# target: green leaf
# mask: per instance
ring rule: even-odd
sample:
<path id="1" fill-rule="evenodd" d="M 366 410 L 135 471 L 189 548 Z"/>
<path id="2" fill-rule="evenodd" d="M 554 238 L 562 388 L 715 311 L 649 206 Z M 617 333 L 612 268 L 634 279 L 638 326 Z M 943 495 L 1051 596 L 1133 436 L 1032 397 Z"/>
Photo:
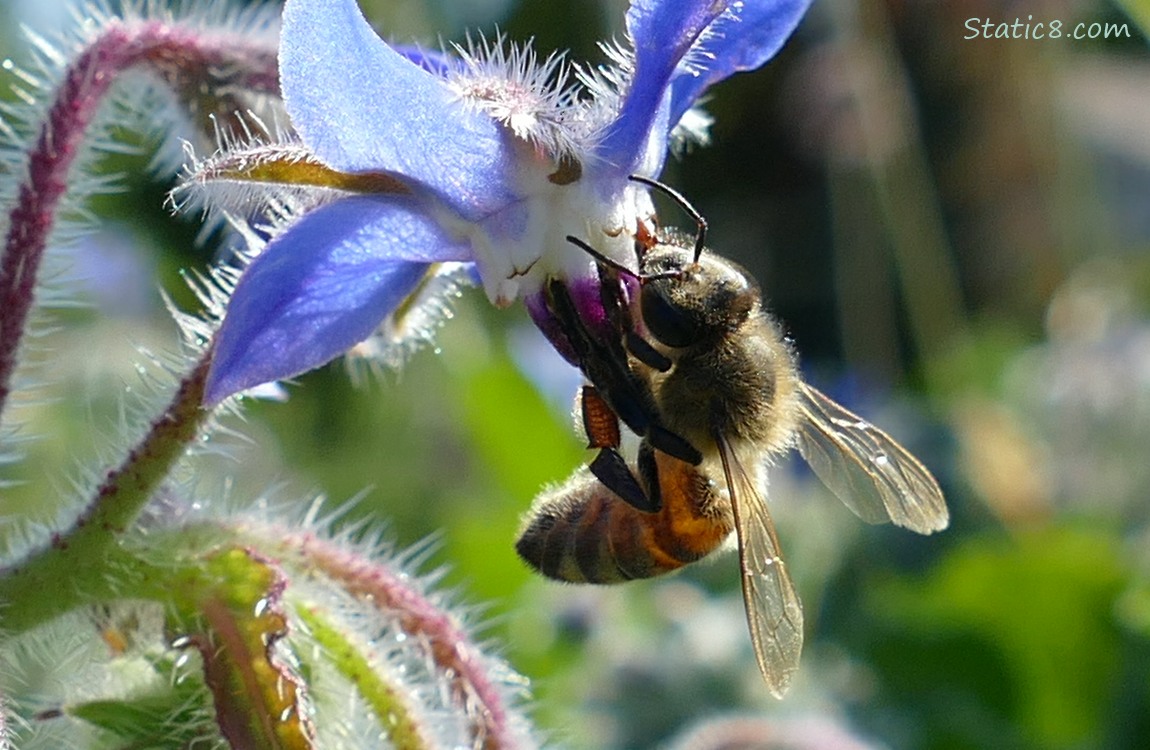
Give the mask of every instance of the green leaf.
<path id="1" fill-rule="evenodd" d="M 1008 684 L 1000 685 L 999 705 L 1015 703 L 1016 719 L 1029 741 L 1047 747 L 1078 745 L 1096 734 L 1110 708 L 1120 666 L 1121 637 L 1114 609 L 1127 575 L 1114 538 L 1102 532 L 1060 528 L 1030 531 L 1012 539 L 980 537 L 960 545 L 925 581 L 891 580 L 868 590 L 868 605 L 878 618 L 897 625 L 903 633 L 887 639 L 899 643 L 902 659 L 913 658 L 921 672 L 952 676 L 956 667 L 995 672 Z M 958 663 L 945 644 L 966 643 Z"/>
<path id="2" fill-rule="evenodd" d="M 125 745 L 138 750 L 149 748 L 168 748 L 193 746 L 195 740 L 218 736 L 213 725 L 204 725 L 209 716 L 206 694 L 201 690 L 203 686 L 189 679 L 173 684 L 171 692 L 150 694 L 118 700 L 98 700 L 70 705 L 64 709 L 66 714 L 112 733 Z"/>

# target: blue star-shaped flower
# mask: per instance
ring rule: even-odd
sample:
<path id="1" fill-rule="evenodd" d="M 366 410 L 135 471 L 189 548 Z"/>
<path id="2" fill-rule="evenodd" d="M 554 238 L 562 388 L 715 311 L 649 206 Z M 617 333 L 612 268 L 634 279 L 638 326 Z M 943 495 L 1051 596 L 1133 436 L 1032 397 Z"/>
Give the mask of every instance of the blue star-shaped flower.
<path id="1" fill-rule="evenodd" d="M 316 368 L 364 340 L 419 287 L 434 264 L 457 260 L 471 265 L 493 303 L 506 306 L 519 296 L 536 296 L 547 278 L 562 278 L 591 298 L 595 277 L 593 260 L 563 239 L 575 234 L 609 257 L 628 263 L 638 227 L 654 215 L 646 188 L 627 179 L 633 174 L 654 178 L 660 173 L 672 134 L 707 87 L 738 71 L 757 68 L 774 55 L 796 26 L 810 0 L 633 0 L 626 19 L 631 48 L 609 48 L 615 66 L 576 73 L 591 96 L 581 96 L 565 83 L 570 68 L 555 56 L 538 65 L 531 51 L 485 43 L 450 54 L 392 47 L 376 37 L 353 0 L 286 0 L 280 49 L 280 71 L 286 107 L 306 158 L 342 179 L 335 194 L 280 232 L 246 270 L 233 294 L 217 337 L 206 399 L 213 404 L 239 391 Z"/>

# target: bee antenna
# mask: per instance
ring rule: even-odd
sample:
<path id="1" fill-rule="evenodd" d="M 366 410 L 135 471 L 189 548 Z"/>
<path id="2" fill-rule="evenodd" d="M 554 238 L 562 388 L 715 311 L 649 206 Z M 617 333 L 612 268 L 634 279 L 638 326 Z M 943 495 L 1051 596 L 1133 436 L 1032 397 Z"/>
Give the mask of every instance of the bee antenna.
<path id="1" fill-rule="evenodd" d="M 695 239 L 694 256 L 694 262 L 698 262 L 704 248 L 706 232 L 708 227 L 706 220 L 696 208 L 680 193 L 666 184 L 650 178 L 635 174 L 628 176 L 629 180 L 647 185 L 660 191 L 672 198 L 697 224 L 697 231 Z"/>
<path id="2" fill-rule="evenodd" d="M 636 273 L 619 262 L 614 260 L 603 254 L 581 239 L 572 235 L 568 235 L 564 238 L 587 253 L 600 264 L 604 265 L 626 275 L 633 277 L 637 277 Z"/>
<path id="3" fill-rule="evenodd" d="M 638 280 L 641 283 L 655 280 L 679 278 L 681 273 L 677 270 L 654 274 L 644 275 L 636 272 L 595 249 L 583 240 L 572 235 L 567 235 L 565 239 L 588 254 L 600 264 L 608 267 L 620 273 Z"/>

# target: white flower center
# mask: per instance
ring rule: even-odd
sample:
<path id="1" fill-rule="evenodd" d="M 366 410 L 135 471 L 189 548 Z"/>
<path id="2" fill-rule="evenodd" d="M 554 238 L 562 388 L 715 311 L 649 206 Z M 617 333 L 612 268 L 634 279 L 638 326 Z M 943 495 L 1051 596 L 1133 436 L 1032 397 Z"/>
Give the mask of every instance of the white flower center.
<path id="1" fill-rule="evenodd" d="M 519 296 L 534 293 L 550 278 L 592 278 L 596 275 L 595 260 L 585 251 L 567 240 L 568 236 L 576 236 L 604 255 L 626 266 L 636 268 L 634 238 L 640 222 L 649 222 L 655 211 L 645 188 L 631 184 L 623 185 L 613 196 L 607 186 L 585 176 L 567 184 L 556 184 L 547 178 L 556 172 L 551 160 L 526 160 L 518 164 L 522 199 L 479 224 L 455 222 L 454 226 L 470 241 L 486 293 L 493 304 L 501 307 L 509 305 Z"/>

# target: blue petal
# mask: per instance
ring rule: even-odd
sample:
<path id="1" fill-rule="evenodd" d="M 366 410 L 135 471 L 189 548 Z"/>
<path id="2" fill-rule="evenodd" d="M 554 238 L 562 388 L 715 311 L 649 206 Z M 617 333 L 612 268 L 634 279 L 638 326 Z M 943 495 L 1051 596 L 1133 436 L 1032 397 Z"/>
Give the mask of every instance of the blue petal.
<path id="1" fill-rule="evenodd" d="M 796 28 L 809 6 L 811 0 L 762 0 L 744 2 L 736 11 L 736 17 L 725 15 L 718 18 L 711 28 L 713 34 L 704 39 L 701 47 L 706 56 L 703 69 L 682 73 L 673 80 L 669 122 L 673 125 L 690 109 L 708 87 L 737 72 L 756 69 L 771 59 L 780 49 Z"/>
<path id="2" fill-rule="evenodd" d="M 628 32 L 635 46 L 635 76 L 612 129 L 603 140 L 600 152 L 604 159 L 625 174 L 632 172 L 646 152 L 649 136 L 665 137 L 673 123 L 669 123 L 666 94 L 679 63 L 695 43 L 700 35 L 726 7 L 727 2 L 701 2 L 697 0 L 634 0 L 626 16 Z"/>
<path id="3" fill-rule="evenodd" d="M 392 49 L 402 56 L 423 69 L 441 78 L 445 78 L 452 72 L 460 69 L 460 60 L 451 55 L 437 50 L 429 50 L 422 47 L 405 45 L 393 45 Z"/>
<path id="4" fill-rule="evenodd" d="M 467 247 L 447 238 L 439 227 L 424 216 L 412 198 L 349 197 L 309 213 L 273 241 L 245 271 L 228 305 L 226 317 L 217 335 L 205 401 L 212 405 L 232 394 L 269 381 L 290 377 L 320 366 L 368 337 L 388 313 L 404 300 L 421 279 L 430 261 L 469 260 Z"/>
<path id="5" fill-rule="evenodd" d="M 624 174 L 632 171 L 650 150 L 663 155 L 667 134 L 706 87 L 737 71 L 761 65 L 779 49 L 799 21 L 810 0 L 634 0 L 627 14 L 627 29 L 635 45 L 635 76 L 613 127 L 604 140 L 600 154 Z"/>
<path id="6" fill-rule="evenodd" d="M 495 211 L 511 198 L 503 170 L 508 158 L 498 125 L 490 117 L 466 107 L 441 78 L 402 56 L 378 38 L 361 14 L 355 0 L 288 0 L 284 11 L 280 50 L 280 75 L 285 102 L 292 121 L 305 144 L 326 164 L 344 171 L 389 171 L 412 179 L 431 189 L 466 219 L 474 220 Z"/>

